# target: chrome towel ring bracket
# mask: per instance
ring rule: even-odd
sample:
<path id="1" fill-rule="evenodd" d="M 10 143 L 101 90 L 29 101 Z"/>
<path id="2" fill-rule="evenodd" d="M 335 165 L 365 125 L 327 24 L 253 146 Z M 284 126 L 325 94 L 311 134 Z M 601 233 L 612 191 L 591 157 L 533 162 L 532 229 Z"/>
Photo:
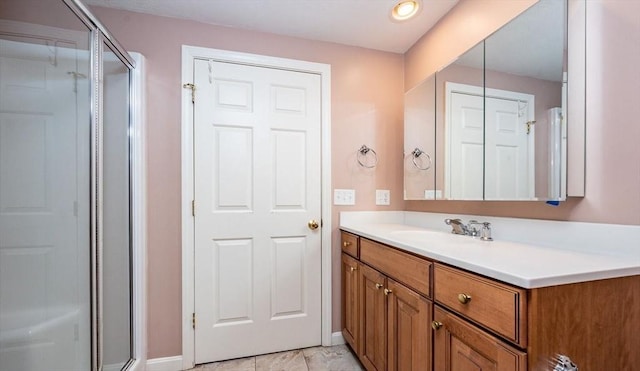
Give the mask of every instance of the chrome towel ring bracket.
<path id="1" fill-rule="evenodd" d="M 374 150 L 363 144 L 358 151 L 357 157 L 357 161 L 359 165 L 365 168 L 374 168 L 378 162 L 378 158 L 377 154 Z M 371 157 L 374 160 L 366 160 Z M 372 156 L 368 155 L 372 153 Z"/>
<path id="2" fill-rule="evenodd" d="M 416 147 L 412 152 L 411 151 L 413 165 L 419 170 L 423 170 L 425 171 L 429 169 L 432 165 L 432 161 L 430 155 Z M 419 166 L 418 162 L 421 156 L 424 156 L 426 158 L 427 164 L 426 166 Z"/>

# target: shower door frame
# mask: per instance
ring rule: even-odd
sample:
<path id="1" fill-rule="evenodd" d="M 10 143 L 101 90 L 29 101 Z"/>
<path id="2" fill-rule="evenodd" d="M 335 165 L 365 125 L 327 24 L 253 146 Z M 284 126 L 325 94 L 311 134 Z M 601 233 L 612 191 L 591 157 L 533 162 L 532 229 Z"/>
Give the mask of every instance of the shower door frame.
<path id="1" fill-rule="evenodd" d="M 102 141 L 103 109 L 102 78 L 103 45 L 108 46 L 130 70 L 129 98 L 129 115 L 130 145 L 129 149 L 130 171 L 130 216 L 131 312 L 131 330 L 130 339 L 132 344 L 131 357 L 122 370 L 144 370 L 146 362 L 146 193 L 144 106 L 144 58 L 139 54 L 135 54 L 135 58 L 128 53 L 80 0 L 62 0 L 70 9 L 91 31 L 91 62 L 91 160 L 91 300 L 91 369 L 95 371 L 103 369 L 102 315 L 103 311 L 102 284 L 102 185 Z"/>

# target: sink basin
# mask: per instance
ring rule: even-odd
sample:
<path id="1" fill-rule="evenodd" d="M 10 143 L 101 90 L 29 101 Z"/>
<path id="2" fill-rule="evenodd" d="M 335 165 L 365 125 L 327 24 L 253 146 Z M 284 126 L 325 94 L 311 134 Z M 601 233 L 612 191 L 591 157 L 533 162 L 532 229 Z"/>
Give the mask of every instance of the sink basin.
<path id="1" fill-rule="evenodd" d="M 396 238 L 400 240 L 417 241 L 422 242 L 437 239 L 442 239 L 450 234 L 445 232 L 440 231 L 430 230 L 400 230 L 398 231 L 393 231 L 389 233 L 392 238 Z"/>

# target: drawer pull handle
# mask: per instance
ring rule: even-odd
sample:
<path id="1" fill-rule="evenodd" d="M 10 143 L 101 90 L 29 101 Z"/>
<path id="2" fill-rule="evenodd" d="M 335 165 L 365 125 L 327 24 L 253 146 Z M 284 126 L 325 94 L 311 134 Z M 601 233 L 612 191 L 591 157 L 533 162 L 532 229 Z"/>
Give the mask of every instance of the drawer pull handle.
<path id="1" fill-rule="evenodd" d="M 345 241 L 343 243 L 343 247 L 345 247 L 345 248 L 351 245 L 351 242 Z"/>
<path id="2" fill-rule="evenodd" d="M 458 301 L 462 304 L 466 304 L 470 302 L 472 298 L 471 297 L 469 294 L 461 293 L 462 294 L 458 294 Z"/>
<path id="3" fill-rule="evenodd" d="M 385 288 L 384 290 L 384 294 L 387 295 L 391 294 L 393 291 Z"/>
<path id="4" fill-rule="evenodd" d="M 432 321 L 431 327 L 436 331 L 440 329 L 443 325 L 442 323 L 434 320 L 435 321 Z"/>
<path id="5" fill-rule="evenodd" d="M 383 285 L 379 283 L 376 283 L 375 285 L 377 290 L 378 289 L 379 289 L 383 287 Z"/>
<path id="6" fill-rule="evenodd" d="M 350 267 L 350 271 L 353 272 L 358 269 L 355 267 Z"/>

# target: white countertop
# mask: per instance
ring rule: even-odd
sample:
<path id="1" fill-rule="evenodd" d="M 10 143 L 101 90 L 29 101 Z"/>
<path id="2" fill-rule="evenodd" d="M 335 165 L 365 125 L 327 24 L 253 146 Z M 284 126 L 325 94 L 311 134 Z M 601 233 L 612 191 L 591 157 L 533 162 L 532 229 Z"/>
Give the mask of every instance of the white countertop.
<path id="1" fill-rule="evenodd" d="M 500 240 L 488 242 L 467 236 L 455 235 L 444 231 L 427 229 L 400 223 L 386 221 L 380 222 L 372 220 L 354 220 L 355 218 L 345 218 L 340 223 L 340 229 L 407 251 L 524 288 L 537 288 L 556 285 L 635 275 L 640 275 L 640 255 L 623 256 L 612 254 L 602 254 L 589 251 L 578 251 L 553 248 Z"/>

